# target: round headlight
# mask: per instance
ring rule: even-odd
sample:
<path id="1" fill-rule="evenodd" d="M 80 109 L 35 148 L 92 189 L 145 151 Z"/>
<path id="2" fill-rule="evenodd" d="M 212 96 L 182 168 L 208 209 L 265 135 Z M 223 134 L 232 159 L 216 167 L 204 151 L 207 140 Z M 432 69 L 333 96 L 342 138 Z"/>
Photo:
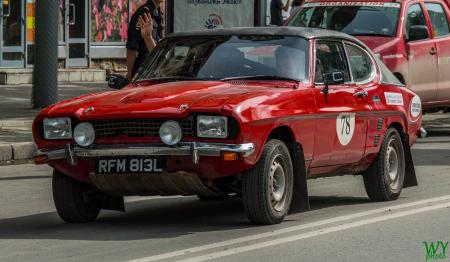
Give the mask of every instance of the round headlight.
<path id="1" fill-rule="evenodd" d="M 159 134 L 162 141 L 163 142 L 168 145 L 174 145 L 181 141 L 182 135 L 182 131 L 180 125 L 175 121 L 168 121 L 164 123 L 163 123 L 160 128 L 159 130 Z"/>
<path id="2" fill-rule="evenodd" d="M 73 137 L 76 143 L 81 146 L 85 147 L 90 145 L 94 142 L 95 138 L 95 131 L 91 123 L 85 122 L 86 123 L 81 123 L 76 126 L 73 133 Z"/>

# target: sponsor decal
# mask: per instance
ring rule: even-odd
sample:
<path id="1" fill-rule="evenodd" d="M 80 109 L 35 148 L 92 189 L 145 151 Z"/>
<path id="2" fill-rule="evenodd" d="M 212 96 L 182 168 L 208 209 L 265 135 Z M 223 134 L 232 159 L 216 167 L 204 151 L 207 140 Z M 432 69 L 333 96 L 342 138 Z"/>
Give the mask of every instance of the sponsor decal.
<path id="1" fill-rule="evenodd" d="M 446 242 L 442 241 L 432 242 L 434 241 L 424 241 L 421 243 L 423 243 L 425 251 L 425 261 L 442 260 L 447 260 L 446 251 L 449 243 L 447 240 Z"/>
<path id="2" fill-rule="evenodd" d="M 352 139 L 354 133 L 355 125 L 355 113 L 343 113 L 339 114 L 336 120 L 336 130 L 339 141 L 341 145 L 345 146 L 349 144 Z"/>
<path id="3" fill-rule="evenodd" d="M 421 101 L 420 97 L 416 95 L 411 101 L 410 109 L 411 115 L 411 116 L 415 118 L 419 116 L 421 112 L 422 107 L 421 106 Z"/>
<path id="4" fill-rule="evenodd" d="M 373 102 L 376 103 L 381 103 L 381 100 L 379 96 L 377 95 L 376 95 L 372 97 Z"/>
<path id="5" fill-rule="evenodd" d="M 388 105 L 395 105 L 402 106 L 404 105 L 403 98 L 402 94 L 400 93 L 389 92 L 385 92 L 384 94 L 387 106 Z"/>
<path id="6" fill-rule="evenodd" d="M 400 3 L 396 3 L 376 2 L 354 2 L 343 1 L 339 2 L 327 2 L 311 3 L 307 3 L 302 6 L 303 7 L 311 7 L 330 6 L 366 6 L 383 7 L 387 7 L 400 8 Z"/>

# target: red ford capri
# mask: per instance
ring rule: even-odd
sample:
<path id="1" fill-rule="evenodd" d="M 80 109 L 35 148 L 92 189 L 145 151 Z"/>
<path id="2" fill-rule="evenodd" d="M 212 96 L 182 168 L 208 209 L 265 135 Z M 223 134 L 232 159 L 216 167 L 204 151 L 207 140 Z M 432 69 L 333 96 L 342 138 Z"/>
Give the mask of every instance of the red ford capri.
<path id="1" fill-rule="evenodd" d="M 67 222 L 85 222 L 94 220 L 102 209 L 124 210 L 123 197 L 135 195 L 196 195 L 202 200 L 241 197 L 250 222 L 257 224 L 273 224 L 281 222 L 289 211 L 309 209 L 306 179 L 347 174 L 362 175 L 368 196 L 375 201 L 397 200 L 403 188 L 417 185 L 410 148 L 425 131 L 421 127 L 421 99 L 397 80 L 362 42 L 346 34 L 326 30 L 282 27 L 277 28 L 241 28 L 173 34 L 160 42 L 139 70 L 131 83 L 119 90 L 87 95 L 60 102 L 45 109 L 36 118 L 33 125 L 34 139 L 39 149 L 34 159 L 37 164 L 49 164 L 53 169 L 53 196 L 58 215 Z M 111 78 L 110 87 L 117 88 L 117 78 Z"/>

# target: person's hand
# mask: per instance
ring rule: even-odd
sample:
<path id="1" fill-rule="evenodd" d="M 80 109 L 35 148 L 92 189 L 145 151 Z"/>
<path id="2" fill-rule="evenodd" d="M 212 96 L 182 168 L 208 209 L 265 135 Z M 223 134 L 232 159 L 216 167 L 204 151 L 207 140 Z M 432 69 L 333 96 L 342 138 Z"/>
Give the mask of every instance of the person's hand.
<path id="1" fill-rule="evenodd" d="M 150 14 L 146 13 L 145 13 L 141 16 L 140 16 L 137 23 L 140 29 L 140 33 L 142 38 L 151 37 L 153 32 L 153 20 Z"/>

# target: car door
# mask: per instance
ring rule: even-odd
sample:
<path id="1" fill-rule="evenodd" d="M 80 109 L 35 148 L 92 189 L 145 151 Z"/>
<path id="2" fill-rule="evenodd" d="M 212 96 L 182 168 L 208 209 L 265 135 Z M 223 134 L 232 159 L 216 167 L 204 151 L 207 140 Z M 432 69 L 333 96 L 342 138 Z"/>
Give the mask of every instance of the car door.
<path id="1" fill-rule="evenodd" d="M 321 92 L 316 92 L 316 102 L 318 113 L 316 124 L 316 133 L 313 160 L 310 167 L 319 167 L 340 165 L 359 162 L 364 154 L 367 128 L 367 116 L 360 113 L 370 110 L 364 90 L 353 83 L 343 43 L 340 41 L 331 41 L 317 40 L 315 43 L 315 76 L 316 88 L 322 90 L 324 86 L 322 74 L 330 73 L 338 71 L 343 72 L 345 83 L 340 85 L 328 85 L 328 94 Z"/>
<path id="2" fill-rule="evenodd" d="M 423 102 L 431 102 L 435 100 L 437 93 L 437 83 L 438 75 L 436 49 L 436 43 L 430 38 L 421 40 L 411 41 L 408 40 L 409 36 L 409 29 L 413 26 L 428 26 L 423 9 L 420 3 L 415 3 L 407 7 L 406 12 L 406 23 L 405 30 L 407 42 L 406 46 L 409 64 L 407 86 L 420 96 Z"/>
<path id="3" fill-rule="evenodd" d="M 431 23 L 433 36 L 435 41 L 437 54 L 436 53 L 438 74 L 437 87 L 437 94 L 436 101 L 450 101 L 450 35 L 449 22 L 448 18 L 450 15 L 448 8 L 444 8 L 443 4 L 436 2 L 425 2 L 425 7 Z"/>

